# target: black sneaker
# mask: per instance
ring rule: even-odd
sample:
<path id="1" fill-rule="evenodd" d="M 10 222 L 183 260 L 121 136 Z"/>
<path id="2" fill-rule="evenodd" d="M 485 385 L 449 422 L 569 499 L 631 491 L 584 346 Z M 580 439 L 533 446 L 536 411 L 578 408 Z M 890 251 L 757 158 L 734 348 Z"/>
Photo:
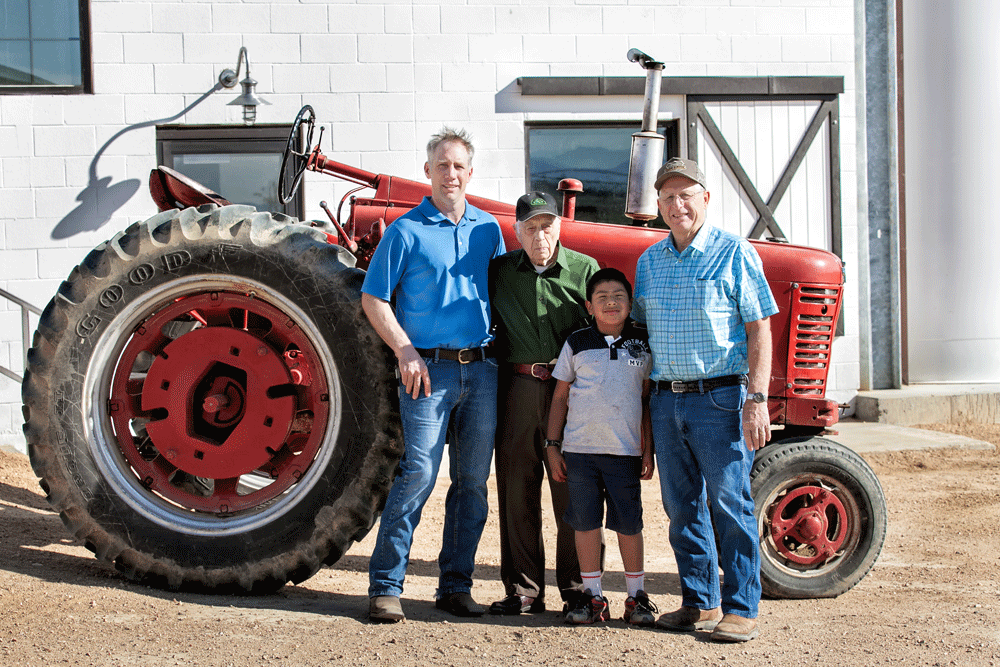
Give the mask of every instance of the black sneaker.
<path id="1" fill-rule="evenodd" d="M 536 614 L 545 612 L 545 605 L 544 600 L 516 594 L 512 594 L 501 600 L 493 602 L 489 608 L 489 613 L 495 615 L 517 615 L 523 613 L 531 613 Z"/>
<path id="2" fill-rule="evenodd" d="M 623 620 L 627 623 L 640 626 L 653 626 L 655 622 L 655 616 L 658 611 L 656 605 L 652 603 L 644 591 L 638 591 L 635 597 L 630 596 L 626 599 Z"/>
<path id="3" fill-rule="evenodd" d="M 588 588 L 587 594 L 581 597 L 576 607 L 566 613 L 566 622 L 574 624 L 590 624 L 610 620 L 610 615 L 608 602 L 605 597 L 591 595 Z"/>
<path id="4" fill-rule="evenodd" d="M 563 593 L 563 598 L 564 602 L 562 610 L 562 614 L 564 615 L 573 610 L 582 602 L 590 598 L 589 588 L 585 591 L 576 589 L 572 589 Z"/>

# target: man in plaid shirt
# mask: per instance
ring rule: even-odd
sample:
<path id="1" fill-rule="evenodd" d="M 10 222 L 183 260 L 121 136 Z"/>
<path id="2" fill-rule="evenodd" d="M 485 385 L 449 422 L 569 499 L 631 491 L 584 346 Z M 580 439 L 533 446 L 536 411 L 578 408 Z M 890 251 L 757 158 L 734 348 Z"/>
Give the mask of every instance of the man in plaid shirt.
<path id="1" fill-rule="evenodd" d="M 670 236 L 647 249 L 637 262 L 632 318 L 647 325 L 654 360 L 650 406 L 663 503 L 670 520 L 669 533 L 681 580 L 682 607 L 657 619 L 658 627 L 677 632 L 711 630 L 716 641 L 749 641 L 758 635 L 757 619 L 760 594 L 758 534 L 748 476 L 755 453 L 771 437 L 767 400 L 771 358 L 770 316 L 779 311 L 764 276 L 761 258 L 746 239 L 705 223 L 710 196 L 703 173 L 694 161 L 676 158 L 667 161 L 657 174 L 658 207 L 670 231 Z M 725 573 L 721 590 L 718 571 Z M 717 551 L 713 524 L 719 538 Z"/>

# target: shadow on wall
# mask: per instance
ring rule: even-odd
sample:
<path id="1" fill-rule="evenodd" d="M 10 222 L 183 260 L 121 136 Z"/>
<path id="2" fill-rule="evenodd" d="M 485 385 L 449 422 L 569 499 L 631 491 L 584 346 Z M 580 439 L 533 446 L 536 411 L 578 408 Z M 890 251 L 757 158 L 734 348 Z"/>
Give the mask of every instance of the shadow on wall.
<path id="1" fill-rule="evenodd" d="M 121 208 L 137 191 L 141 183 L 139 179 L 129 179 L 112 184 L 112 176 L 98 178 L 97 165 L 102 155 L 113 142 L 128 131 L 174 121 L 181 117 L 224 86 L 218 83 L 177 114 L 170 117 L 148 121 L 125 127 L 112 136 L 97 152 L 89 166 L 89 183 L 75 198 L 81 203 L 60 221 L 53 230 L 51 235 L 52 239 L 64 239 L 83 232 L 95 231 L 107 223 L 117 210 Z"/>

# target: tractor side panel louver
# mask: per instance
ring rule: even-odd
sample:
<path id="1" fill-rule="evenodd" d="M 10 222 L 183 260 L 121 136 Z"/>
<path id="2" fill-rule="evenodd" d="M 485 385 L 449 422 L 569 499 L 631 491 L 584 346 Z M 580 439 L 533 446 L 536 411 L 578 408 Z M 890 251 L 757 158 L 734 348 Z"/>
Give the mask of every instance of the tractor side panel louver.
<path id="1" fill-rule="evenodd" d="M 787 371 L 789 384 L 788 396 L 825 396 L 831 350 L 840 308 L 842 286 L 797 284 L 793 286 L 791 322 L 791 338 L 789 342 Z"/>

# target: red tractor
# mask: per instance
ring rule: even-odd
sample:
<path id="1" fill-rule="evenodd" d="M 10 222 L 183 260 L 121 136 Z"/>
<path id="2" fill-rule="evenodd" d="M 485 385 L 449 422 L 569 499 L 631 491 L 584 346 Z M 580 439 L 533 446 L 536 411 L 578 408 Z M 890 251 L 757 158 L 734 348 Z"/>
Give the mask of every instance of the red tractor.
<path id="1" fill-rule="evenodd" d="M 305 579 L 339 559 L 377 521 L 402 450 L 394 358 L 367 322 L 359 303 L 364 269 L 386 226 L 430 193 L 428 184 L 368 172 L 328 159 L 312 141 L 316 115 L 308 105 L 296 117 L 285 153 L 278 196 L 290 200 L 307 168 L 355 183 L 343 223 L 325 206 L 331 222 L 306 222 L 233 204 L 165 167 L 151 172 L 150 190 L 162 213 L 127 228 L 93 250 L 71 273 L 40 316 L 23 383 L 25 430 L 31 463 L 50 502 L 73 535 L 131 579 L 161 588 L 222 592 L 267 592 Z M 842 299 L 843 263 L 830 252 L 775 242 L 754 242 L 781 311 L 772 321 L 774 352 L 769 404 L 775 439 L 757 454 L 751 477 L 762 546 L 762 581 L 765 594 L 776 597 L 833 597 L 851 588 L 870 570 L 883 545 L 887 522 L 885 501 L 877 477 L 859 455 L 819 434 L 838 421 L 838 406 L 824 396 L 831 347 Z M 575 220 L 574 202 L 581 183 L 567 179 L 559 185 L 564 194 L 562 242 L 632 276 L 638 255 L 667 231 Z M 470 196 L 471 203 L 497 216 L 509 248 L 516 248 L 512 205 Z"/>

